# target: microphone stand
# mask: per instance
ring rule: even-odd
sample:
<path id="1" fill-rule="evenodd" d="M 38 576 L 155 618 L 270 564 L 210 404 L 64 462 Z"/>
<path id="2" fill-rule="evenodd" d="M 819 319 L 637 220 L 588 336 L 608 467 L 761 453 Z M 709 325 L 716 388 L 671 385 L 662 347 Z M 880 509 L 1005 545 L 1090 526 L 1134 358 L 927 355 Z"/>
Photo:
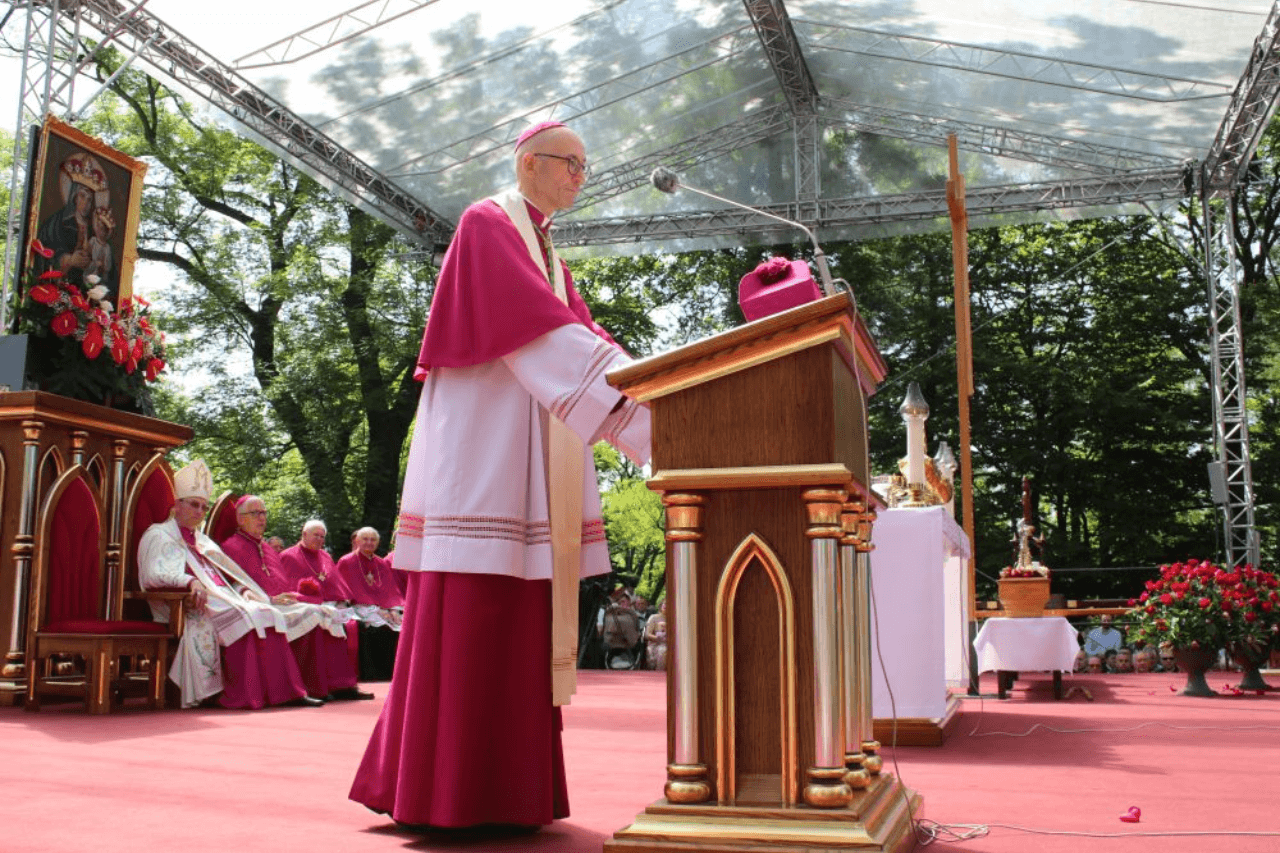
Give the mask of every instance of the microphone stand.
<path id="1" fill-rule="evenodd" d="M 821 284 L 825 295 L 829 296 L 837 294 L 825 256 L 816 237 L 810 229 L 798 221 L 793 221 L 730 199 L 682 183 L 674 173 L 666 169 L 660 168 L 655 170 L 651 176 L 651 181 L 660 192 L 673 193 L 676 188 L 680 187 L 711 199 L 752 212 L 758 215 L 772 219 L 802 230 L 810 239 L 814 249 L 814 258 L 819 274 Z M 852 292 L 848 292 L 852 301 Z"/>

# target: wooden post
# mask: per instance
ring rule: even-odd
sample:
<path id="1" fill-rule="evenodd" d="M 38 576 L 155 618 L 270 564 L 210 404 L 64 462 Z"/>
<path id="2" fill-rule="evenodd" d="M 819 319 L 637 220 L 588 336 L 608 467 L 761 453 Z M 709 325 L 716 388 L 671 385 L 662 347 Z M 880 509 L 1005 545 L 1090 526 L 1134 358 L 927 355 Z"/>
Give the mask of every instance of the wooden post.
<path id="1" fill-rule="evenodd" d="M 959 421 L 960 467 L 962 506 L 962 525 L 970 544 L 970 556 L 968 560 L 968 581 L 969 613 L 976 613 L 976 586 L 975 582 L 976 548 L 973 513 L 973 477 L 970 422 L 970 397 L 974 394 L 968 265 L 967 220 L 964 177 L 959 173 L 957 137 L 952 133 L 948 138 L 949 166 L 949 179 L 947 183 L 947 199 L 953 238 L 954 300 Z"/>

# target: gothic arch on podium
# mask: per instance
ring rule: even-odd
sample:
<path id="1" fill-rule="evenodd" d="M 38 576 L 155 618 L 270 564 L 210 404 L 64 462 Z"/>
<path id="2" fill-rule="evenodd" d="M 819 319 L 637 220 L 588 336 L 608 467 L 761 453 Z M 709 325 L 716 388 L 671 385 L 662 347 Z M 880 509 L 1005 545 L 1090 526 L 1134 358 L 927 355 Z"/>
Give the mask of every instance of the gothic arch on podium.
<path id="1" fill-rule="evenodd" d="M 759 536 L 751 532 L 732 554 L 720 579 L 715 602 L 715 676 L 717 781 L 718 801 L 727 803 L 749 798 L 748 787 L 758 797 L 769 798 L 775 791 L 782 804 L 794 807 L 800 796 L 799 780 L 792 770 L 797 766 L 795 608 L 792 585 L 780 560 Z M 758 712 L 747 716 L 753 730 L 738 729 L 739 670 L 746 674 L 763 696 L 777 695 L 777 704 L 765 703 Z M 743 624 L 753 617 L 760 621 L 754 626 Z M 749 703 L 753 697 L 743 695 L 741 700 Z"/>

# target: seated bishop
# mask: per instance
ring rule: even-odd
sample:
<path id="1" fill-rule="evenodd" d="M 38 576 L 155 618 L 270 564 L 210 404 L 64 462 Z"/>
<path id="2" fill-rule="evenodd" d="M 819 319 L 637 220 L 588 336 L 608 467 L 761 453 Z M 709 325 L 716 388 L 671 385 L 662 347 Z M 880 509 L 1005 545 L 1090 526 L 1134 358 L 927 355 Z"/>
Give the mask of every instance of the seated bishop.
<path id="1" fill-rule="evenodd" d="M 337 571 L 333 559 L 324 548 L 327 532 L 326 524 L 320 519 L 311 519 L 304 524 L 299 542 L 281 553 L 281 560 L 284 567 L 293 577 L 301 579 L 313 579 L 319 587 L 318 600 L 329 603 L 348 604 L 352 596 Z"/>
<path id="2" fill-rule="evenodd" d="M 390 564 L 386 559 L 377 555 L 376 550 L 380 542 L 380 534 L 373 527 L 364 527 L 353 533 L 354 549 L 337 562 L 337 570 L 351 597 L 351 603 L 363 622 L 376 625 L 380 622 L 398 630 L 401 622 L 405 601 Z"/>
<path id="3" fill-rule="evenodd" d="M 268 514 L 264 501 L 256 495 L 245 495 L 236 502 L 237 531 L 220 544 L 224 553 L 238 564 L 275 603 L 314 609 L 320 613 L 320 624 L 290 644 L 307 687 L 308 694 L 314 697 L 345 699 L 373 699 L 373 694 L 359 690 L 357 673 L 347 649 L 346 628 L 341 613 L 328 605 L 299 603 L 298 581 L 285 570 L 278 551 L 264 540 Z"/>
<path id="4" fill-rule="evenodd" d="M 353 550 L 338 561 L 337 570 L 351 595 L 351 605 L 360 622 L 358 655 L 361 678 L 373 681 L 388 680 L 392 677 L 403 617 L 404 599 L 388 560 L 375 554 L 381 537 L 373 527 L 363 527 L 352 535 Z"/>
<path id="5" fill-rule="evenodd" d="M 293 605 L 272 605 L 269 596 L 198 528 L 208 508 L 212 485 L 209 470 L 199 459 L 174 474 L 175 503 L 170 519 L 152 525 L 144 533 L 138 545 L 139 583 L 143 590 L 189 589 L 191 593 L 191 610 L 169 676 L 180 687 L 182 707 L 192 707 L 218 696 L 218 703 L 227 708 L 256 709 L 274 704 L 320 705 L 324 702 L 307 696 L 306 686 L 289 645 L 319 624 L 320 613 Z M 151 602 L 154 619 L 168 621 L 168 603 Z"/>

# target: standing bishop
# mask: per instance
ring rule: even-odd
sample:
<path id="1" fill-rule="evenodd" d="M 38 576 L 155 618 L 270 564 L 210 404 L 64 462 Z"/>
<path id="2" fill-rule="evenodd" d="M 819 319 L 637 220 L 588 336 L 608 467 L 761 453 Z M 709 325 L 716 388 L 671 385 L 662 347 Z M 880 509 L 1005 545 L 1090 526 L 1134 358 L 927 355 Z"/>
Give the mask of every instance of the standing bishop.
<path id="1" fill-rule="evenodd" d="M 346 627 L 338 612 L 327 605 L 303 603 L 297 606 L 316 609 L 320 616 L 320 624 L 290 644 L 310 696 L 322 698 L 373 699 L 373 694 L 359 690 L 357 673 L 347 650 Z M 298 604 L 297 581 L 283 567 L 279 553 L 263 539 L 267 521 L 266 503 L 256 495 L 245 495 L 236 502 L 237 531 L 220 544 L 223 551 L 278 604 Z"/>
<path id="2" fill-rule="evenodd" d="M 590 446 L 603 437 L 641 465 L 649 458 L 649 410 L 622 396 L 605 381 L 606 372 L 631 360 L 593 320 L 550 241 L 550 216 L 571 206 L 589 175 L 583 140 L 561 123 L 534 125 L 516 141 L 515 168 L 518 188 L 472 205 L 463 213 L 438 278 L 418 364 L 423 383 L 402 493 L 394 565 L 409 572 L 404 623 L 389 693 L 349 797 L 402 823 L 454 828 L 486 824 L 542 825 L 568 815 L 559 706 L 568 702 L 575 686 L 578 579 L 610 571 Z"/>
<path id="3" fill-rule="evenodd" d="M 265 592 L 198 529 L 210 503 L 211 476 L 203 461 L 198 459 L 174 474 L 175 504 L 170 519 L 152 525 L 143 533 L 138 546 L 139 583 L 142 589 L 189 589 L 193 594 L 193 612 L 189 614 L 169 676 L 180 687 L 182 707 L 192 707 L 221 693 L 220 704 L 228 708 L 257 708 L 280 704 L 320 705 L 324 702 L 307 696 L 306 687 L 288 643 L 318 625 L 319 615 L 292 605 L 274 606 Z M 168 603 L 151 603 L 154 619 L 168 621 Z"/>

